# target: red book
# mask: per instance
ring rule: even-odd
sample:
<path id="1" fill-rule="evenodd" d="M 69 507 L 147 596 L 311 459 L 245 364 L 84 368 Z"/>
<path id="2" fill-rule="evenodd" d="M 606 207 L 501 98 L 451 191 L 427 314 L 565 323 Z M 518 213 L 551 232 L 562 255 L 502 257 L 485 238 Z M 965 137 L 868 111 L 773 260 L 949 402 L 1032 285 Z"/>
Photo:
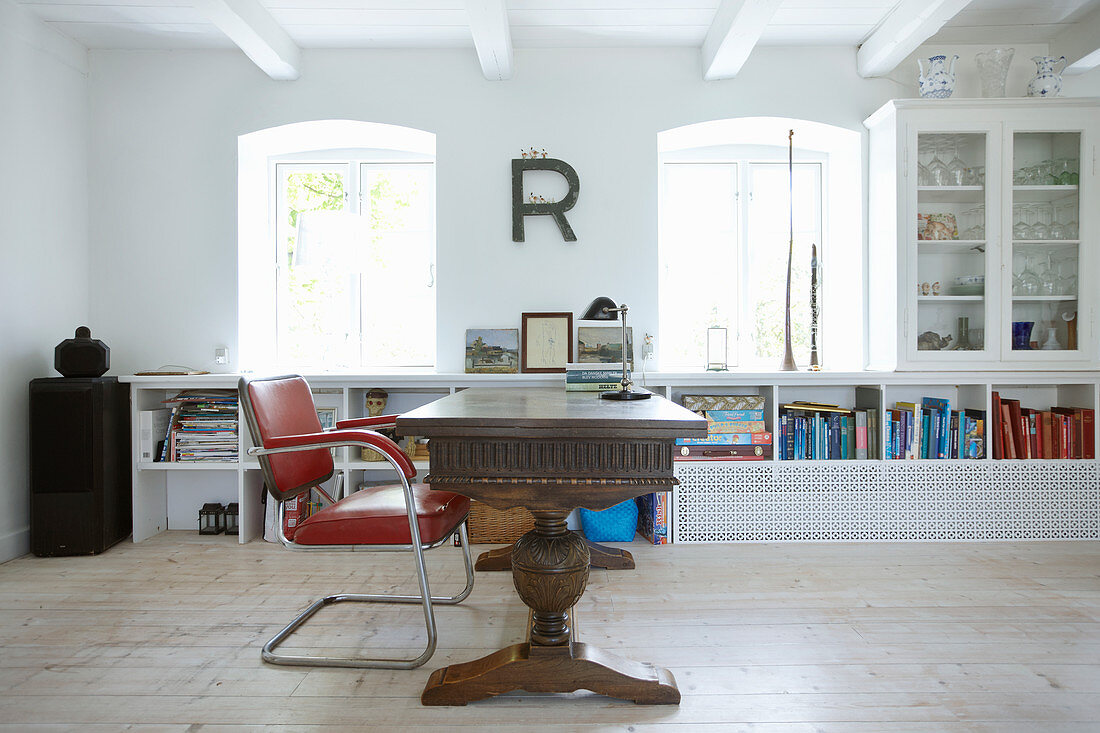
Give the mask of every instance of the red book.
<path id="1" fill-rule="evenodd" d="M 1084 430 L 1084 408 L 1063 408 L 1053 407 L 1052 411 L 1066 416 L 1068 425 L 1069 441 L 1068 455 L 1073 458 L 1083 458 L 1085 441 Z"/>
<path id="2" fill-rule="evenodd" d="M 1021 414 L 1019 420 L 1022 439 L 1020 446 L 1020 455 L 1017 457 L 1031 459 L 1032 458 L 1030 444 L 1030 432 L 1028 424 L 1028 418 L 1025 414 Z"/>
<path id="3" fill-rule="evenodd" d="M 1051 412 L 1052 434 L 1052 447 L 1051 458 L 1056 459 L 1062 458 L 1062 452 L 1064 421 L 1064 416 Z"/>
<path id="4" fill-rule="evenodd" d="M 1001 420 L 1002 413 L 1000 397 L 998 391 L 992 391 L 992 409 L 990 431 L 992 438 L 992 457 L 995 459 L 1004 459 L 1003 434 Z"/>
<path id="5" fill-rule="evenodd" d="M 1000 423 L 1001 429 L 1003 458 L 1010 459 L 1016 459 L 1017 455 L 1014 444 L 1012 426 L 1012 419 L 1010 407 L 1002 401 L 1001 406 L 1001 416 Z"/>
<path id="6" fill-rule="evenodd" d="M 1001 398 L 1002 405 L 1008 405 L 1009 412 L 1013 446 L 1016 458 L 1025 458 L 1025 434 L 1022 427 L 1021 416 L 1021 408 L 1019 400 L 1007 398 Z"/>
<path id="7" fill-rule="evenodd" d="M 1041 456 L 1047 459 L 1053 458 L 1053 447 L 1054 443 L 1053 436 L 1053 414 L 1049 411 L 1045 411 L 1041 413 L 1042 421 L 1042 430 L 1043 446 Z"/>
<path id="8" fill-rule="evenodd" d="M 1087 408 L 1082 408 L 1082 455 L 1084 459 L 1095 459 L 1095 440 L 1094 413 L 1093 409 Z"/>

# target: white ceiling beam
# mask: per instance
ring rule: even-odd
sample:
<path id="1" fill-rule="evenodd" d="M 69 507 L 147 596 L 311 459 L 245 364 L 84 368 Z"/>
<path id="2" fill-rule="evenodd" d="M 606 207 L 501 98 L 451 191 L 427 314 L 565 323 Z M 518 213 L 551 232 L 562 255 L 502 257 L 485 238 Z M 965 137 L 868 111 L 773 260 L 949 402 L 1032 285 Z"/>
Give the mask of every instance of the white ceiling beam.
<path id="1" fill-rule="evenodd" d="M 485 77 L 490 80 L 509 80 L 513 74 L 513 50 L 507 13 L 504 0 L 464 0 L 470 28 L 477 54 Z"/>
<path id="2" fill-rule="evenodd" d="M 1100 65 L 1100 7 L 1055 36 L 1050 42 L 1049 47 L 1052 55 L 1063 55 L 1067 58 L 1066 74 L 1082 74 Z"/>
<path id="3" fill-rule="evenodd" d="M 862 44 L 857 53 L 857 72 L 863 78 L 883 76 L 891 72 L 920 45 L 942 28 L 944 24 L 969 4 L 972 0 L 902 0 Z"/>
<path id="4" fill-rule="evenodd" d="M 300 50 L 283 28 L 257 0 L 193 0 L 194 7 L 202 12 L 258 66 L 274 80 L 294 80 L 300 77 L 301 55 Z"/>
<path id="5" fill-rule="evenodd" d="M 0 38 L 7 36 L 20 41 L 52 57 L 61 63 L 82 74 L 88 74 L 88 49 L 81 44 L 62 34 L 24 7 L 10 0 L 0 0 Z"/>
<path id="6" fill-rule="evenodd" d="M 737 75 L 759 40 L 766 27 L 781 4 L 781 0 L 722 0 L 708 31 L 702 47 L 703 76 L 705 80 L 729 79 Z"/>

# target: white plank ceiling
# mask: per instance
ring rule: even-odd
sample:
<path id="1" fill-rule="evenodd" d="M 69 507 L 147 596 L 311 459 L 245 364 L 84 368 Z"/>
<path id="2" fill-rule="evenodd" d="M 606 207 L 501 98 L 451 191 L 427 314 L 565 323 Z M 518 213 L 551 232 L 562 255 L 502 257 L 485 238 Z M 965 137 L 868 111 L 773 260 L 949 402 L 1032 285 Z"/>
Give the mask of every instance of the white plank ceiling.
<path id="1" fill-rule="evenodd" d="M 719 0 L 505 0 L 512 44 L 516 47 L 578 47 L 701 46 L 719 7 Z M 473 46 L 464 0 L 258 0 L 300 48 L 436 48 Z M 60 32 L 93 49 L 152 49 L 231 48 L 236 45 L 187 0 L 15 0 Z M 1019 43 L 1047 41 L 1079 19 L 1100 6 L 1100 0 L 974 0 L 930 39 L 945 43 Z M 783 0 L 760 37 L 759 45 L 860 45 L 899 3 L 895 0 Z"/>

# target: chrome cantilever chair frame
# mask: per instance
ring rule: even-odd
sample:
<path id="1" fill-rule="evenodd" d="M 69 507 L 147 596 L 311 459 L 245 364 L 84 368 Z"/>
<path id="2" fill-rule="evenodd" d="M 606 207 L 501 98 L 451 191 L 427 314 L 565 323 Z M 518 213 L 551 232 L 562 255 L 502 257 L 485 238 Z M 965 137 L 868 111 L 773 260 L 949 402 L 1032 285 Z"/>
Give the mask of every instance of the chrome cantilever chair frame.
<path id="1" fill-rule="evenodd" d="M 374 449 L 388 461 L 400 478 L 410 530 L 411 544 L 345 545 L 303 545 L 286 538 L 284 533 L 285 501 L 279 500 L 277 535 L 282 545 L 292 550 L 305 551 L 339 550 L 356 551 L 413 551 L 420 595 L 364 594 L 341 593 L 323 597 L 308 607 L 263 646 L 262 657 L 264 661 L 278 665 L 398 669 L 411 669 L 421 666 L 434 654 L 437 642 L 437 632 L 432 603 L 444 605 L 458 604 L 472 593 L 474 571 L 466 525 L 466 517 L 435 543 L 425 545 L 421 541 L 412 487 L 400 465 L 387 452 L 378 450 L 379 445 L 351 439 L 345 441 L 304 443 L 293 446 L 267 449 L 260 447 L 250 448 L 247 454 L 261 458 L 261 466 L 267 479 L 271 481 L 270 466 L 261 457 L 275 454 L 344 446 L 356 446 Z M 361 658 L 278 654 L 274 650 L 321 609 L 329 605 L 346 602 L 421 603 L 424 613 L 427 641 L 424 651 L 410 659 Z M 424 550 L 440 546 L 457 533 L 461 544 L 465 563 L 466 585 L 462 591 L 453 596 L 431 596 L 424 559 Z M 258 433 L 252 422 L 252 409 L 249 403 L 246 413 L 251 429 Z M 331 501 L 331 497 L 322 489 L 321 493 Z M 248 399 L 247 392 L 242 389 L 242 397 Z"/>

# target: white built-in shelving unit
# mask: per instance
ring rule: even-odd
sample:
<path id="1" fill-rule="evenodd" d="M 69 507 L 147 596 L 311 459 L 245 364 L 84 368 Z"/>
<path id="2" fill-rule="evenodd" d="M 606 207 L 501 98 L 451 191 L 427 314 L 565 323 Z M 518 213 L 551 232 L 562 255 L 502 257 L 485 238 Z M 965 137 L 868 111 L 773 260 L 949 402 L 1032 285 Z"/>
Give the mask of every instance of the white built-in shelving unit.
<path id="1" fill-rule="evenodd" d="M 996 503 L 994 486 L 1022 475 L 1037 486 L 1057 487 L 1057 496 L 1032 496 L 1045 510 L 1072 514 L 1073 531 L 1097 537 L 1100 465 L 1096 460 L 981 460 L 855 461 L 682 461 L 676 467 L 682 482 L 674 497 L 674 531 L 679 541 L 726 541 L 744 539 L 856 539 L 889 536 L 891 523 L 903 522 L 922 538 L 975 536 L 963 504 L 950 512 L 942 509 L 971 488 Z M 766 428 L 775 433 L 781 404 L 801 399 L 886 411 L 898 401 L 919 401 L 923 396 L 947 398 L 953 407 L 990 411 L 992 391 L 1021 400 L 1024 406 L 1046 409 L 1055 405 L 1100 409 L 1100 374 L 1094 371 L 1029 371 L 983 374 L 972 372 L 717 372 L 636 374 L 638 384 L 678 403 L 684 394 L 756 394 L 766 397 Z M 240 431 L 240 463 L 135 463 L 133 467 L 134 541 L 141 541 L 166 529 L 195 529 L 198 510 L 207 501 L 239 502 L 241 543 L 263 534 L 262 477 L 257 463 L 245 455 L 251 443 L 246 429 Z M 338 419 L 364 416 L 366 391 L 378 386 L 390 393 L 386 413 L 402 413 L 459 390 L 474 387 L 517 388 L 565 386 L 563 375 L 490 375 L 409 373 L 365 375 L 328 374 L 306 375 L 319 407 L 336 407 Z M 162 407 L 162 401 L 183 390 L 236 388 L 237 375 L 205 375 L 182 377 L 122 377 L 131 387 L 133 425 L 139 411 Z M 388 464 L 365 462 L 342 448 L 336 453 L 336 467 L 349 487 L 392 480 Z M 912 510 L 905 520 L 896 515 L 869 518 L 867 512 L 903 497 Z M 951 533 L 941 524 L 949 519 L 955 524 Z M 421 476 L 428 468 L 425 462 L 416 462 Z M 1019 508 L 1037 521 L 1049 519 Z M 822 501 L 820 513 L 805 513 Z M 133 455 L 139 456 L 136 429 Z"/>

